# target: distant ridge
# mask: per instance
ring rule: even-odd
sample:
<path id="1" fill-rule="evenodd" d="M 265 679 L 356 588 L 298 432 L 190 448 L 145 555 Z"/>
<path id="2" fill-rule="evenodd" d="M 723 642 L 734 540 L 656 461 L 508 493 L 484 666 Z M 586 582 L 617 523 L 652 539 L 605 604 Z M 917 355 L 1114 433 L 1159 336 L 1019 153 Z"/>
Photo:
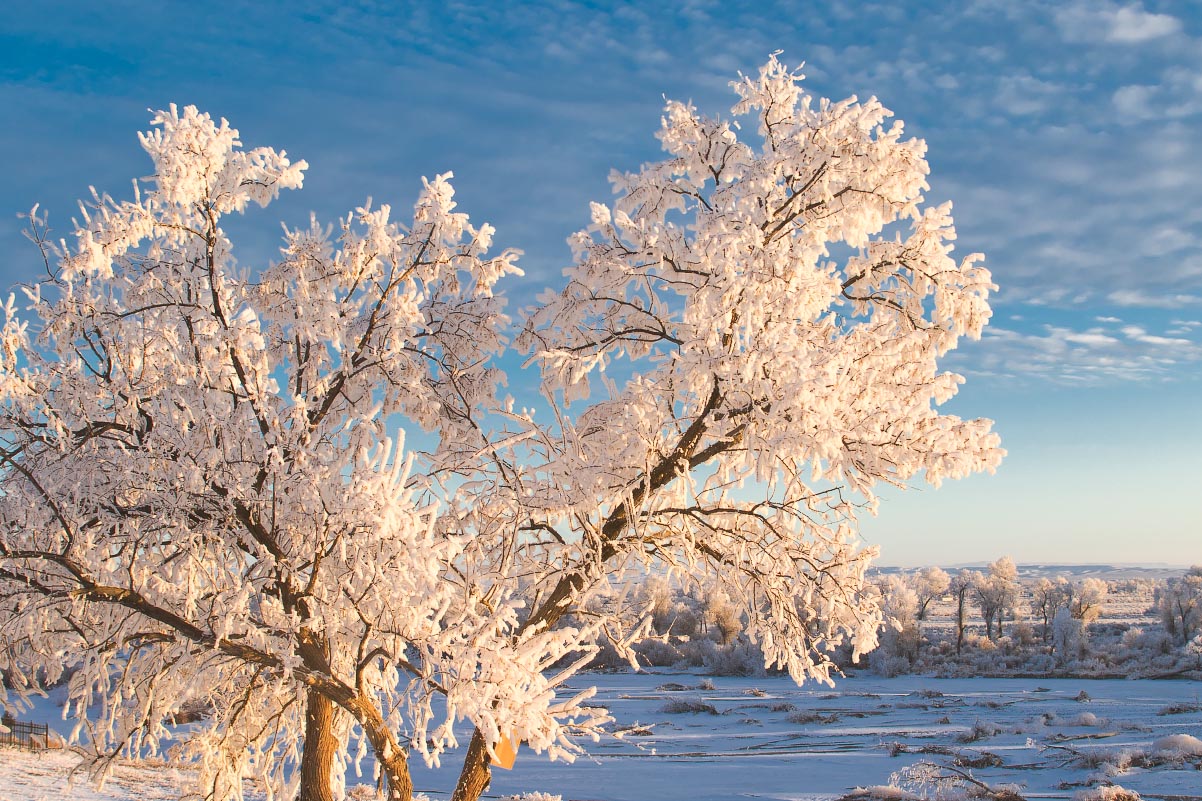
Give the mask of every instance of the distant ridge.
<path id="1" fill-rule="evenodd" d="M 1112 580 L 1139 578 L 1163 579 L 1181 576 L 1187 570 L 1188 566 L 1175 566 L 1164 563 L 1071 564 L 1047 563 L 1019 563 L 1017 567 L 1020 578 L 1032 578 L 1066 576 L 1081 578 L 1091 577 Z M 883 575 L 914 572 L 922 567 L 875 566 L 870 572 Z M 939 566 L 951 574 L 962 569 L 982 570 L 987 569 L 989 561 Z"/>

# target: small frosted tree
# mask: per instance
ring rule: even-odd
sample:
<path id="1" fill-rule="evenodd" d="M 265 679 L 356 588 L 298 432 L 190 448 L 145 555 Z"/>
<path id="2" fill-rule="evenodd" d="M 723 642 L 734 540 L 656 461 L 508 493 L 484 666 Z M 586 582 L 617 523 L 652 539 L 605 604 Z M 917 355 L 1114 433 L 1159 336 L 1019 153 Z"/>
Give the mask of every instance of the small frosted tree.
<path id="1" fill-rule="evenodd" d="M 1068 601 L 1069 612 L 1073 618 L 1079 620 L 1086 626 L 1098 619 L 1102 613 L 1108 591 L 1107 583 L 1103 580 L 1090 577 L 1072 585 L 1071 597 Z"/>
<path id="2" fill-rule="evenodd" d="M 1042 621 L 1042 639 L 1046 643 L 1050 640 L 1052 632 L 1052 622 L 1058 609 L 1064 605 L 1066 597 L 1071 591 L 1065 578 L 1059 576 L 1055 582 L 1045 577 L 1040 577 L 1031 588 L 1032 596 L 1031 604 L 1033 613 Z"/>
<path id="3" fill-rule="evenodd" d="M 712 627 L 720 645 L 728 645 L 739 635 L 743 628 L 742 616 L 739 607 L 732 602 L 726 592 L 719 587 L 713 587 L 706 592 L 704 600 L 704 611 L 708 624 Z"/>
<path id="4" fill-rule="evenodd" d="M 1083 656 L 1086 645 L 1085 628 L 1082 620 L 1074 617 L 1067 607 L 1060 607 L 1053 618 L 1052 629 L 1053 651 L 1059 663 L 1064 666 Z"/>
<path id="5" fill-rule="evenodd" d="M 922 640 L 922 622 L 926 620 L 931 603 L 946 596 L 951 588 L 951 578 L 949 574 L 937 565 L 925 568 L 919 572 L 908 577 L 908 581 L 916 595 L 917 605 L 915 618 L 916 648 L 921 648 Z"/>
<path id="6" fill-rule="evenodd" d="M 956 615 L 955 619 L 956 633 L 956 651 L 958 655 L 962 652 L 967 622 L 967 611 L 970 594 L 980 579 L 981 574 L 975 571 L 963 569 L 950 579 L 949 591 L 956 601 Z"/>
<path id="7" fill-rule="evenodd" d="M 890 575 L 879 582 L 883 620 L 879 646 L 872 652 L 872 665 L 877 672 L 886 676 L 892 676 L 910 668 L 917 657 L 920 643 L 919 614 L 921 603 L 912 578 Z"/>
<path id="8" fill-rule="evenodd" d="M 1182 643 L 1187 643 L 1196 635 L 1202 632 L 1202 565 L 1195 565 L 1188 570 L 1184 576 L 1168 580 L 1163 588 L 1159 588 L 1156 599 L 1156 605 L 1166 629 L 1170 635 L 1179 638 Z"/>
<path id="9" fill-rule="evenodd" d="M 918 605 L 916 615 L 918 622 L 926 619 L 929 607 L 932 602 L 943 598 L 949 592 L 951 585 L 951 578 L 948 573 L 938 566 L 931 566 L 924 569 L 910 578 L 910 582 L 917 596 Z"/>
<path id="10" fill-rule="evenodd" d="M 993 624 L 996 620 L 996 637 L 1001 637 L 1003 621 L 1008 610 L 1013 616 L 1019 595 L 1019 585 L 1017 579 L 1017 569 L 1011 557 L 1002 557 L 990 565 L 989 574 L 979 574 L 975 577 L 973 589 L 977 603 L 985 623 L 987 636 L 994 640 Z"/>

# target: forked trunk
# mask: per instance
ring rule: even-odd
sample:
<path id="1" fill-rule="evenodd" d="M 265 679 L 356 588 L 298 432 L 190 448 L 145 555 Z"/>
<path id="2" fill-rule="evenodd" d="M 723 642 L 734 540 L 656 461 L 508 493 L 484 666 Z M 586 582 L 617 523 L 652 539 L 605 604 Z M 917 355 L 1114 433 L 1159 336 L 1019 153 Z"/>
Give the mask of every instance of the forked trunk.
<path id="1" fill-rule="evenodd" d="M 488 786 L 491 780 L 491 771 L 489 765 L 489 757 L 485 746 L 485 742 L 480 730 L 476 729 L 473 734 L 460 776 L 451 801 L 477 801 Z"/>
<path id="2" fill-rule="evenodd" d="M 330 783 L 339 743 L 334 731 L 334 707 L 329 698 L 310 688 L 306 694 L 306 709 L 305 732 L 301 764 L 301 780 L 297 801 L 335 801 Z"/>

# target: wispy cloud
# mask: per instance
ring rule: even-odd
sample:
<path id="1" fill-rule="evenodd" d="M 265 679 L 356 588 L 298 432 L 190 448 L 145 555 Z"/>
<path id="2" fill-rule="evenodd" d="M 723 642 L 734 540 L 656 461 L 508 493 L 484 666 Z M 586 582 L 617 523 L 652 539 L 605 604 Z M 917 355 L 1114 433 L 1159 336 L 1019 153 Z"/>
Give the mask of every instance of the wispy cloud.
<path id="1" fill-rule="evenodd" d="M 1055 19 L 1063 35 L 1071 41 L 1093 41 L 1124 45 L 1143 44 L 1179 33 L 1182 29 L 1182 22 L 1174 16 L 1147 11 L 1141 2 L 1121 6 L 1111 3 L 1090 0 L 1067 5 L 1056 12 Z"/>
<path id="2" fill-rule="evenodd" d="M 994 326 L 987 329 L 983 340 L 972 349 L 971 359 L 955 364 L 959 368 L 982 377 L 1041 381 L 1069 385 L 1094 385 L 1118 382 L 1176 379 L 1195 371 L 1202 360 L 1202 344 L 1193 330 L 1194 337 L 1156 335 L 1137 325 L 1097 326 L 1079 330 L 1063 326 L 1045 325 L 1041 331 L 1027 332 Z"/>
<path id="3" fill-rule="evenodd" d="M 1181 293 L 1173 294 L 1153 294 L 1137 289 L 1115 290 L 1107 295 L 1108 300 L 1120 306 L 1169 309 L 1176 309 L 1185 307 L 1202 305 L 1202 296 Z"/>
<path id="4" fill-rule="evenodd" d="M 961 252 L 983 250 L 1000 287 L 997 316 L 1035 351 L 1047 354 L 1154 347 L 1121 334 L 1114 312 L 1127 308 L 1149 336 L 1182 337 L 1165 317 L 1193 318 L 1202 301 L 1202 63 L 1196 28 L 1172 3 L 1101 0 L 949 0 L 920 6 L 816 0 L 802 15 L 787 0 L 768 0 L 737 12 L 716 0 L 693 0 L 660 8 L 628 0 L 597 5 L 561 0 L 506 4 L 459 0 L 444 5 L 300 1 L 284 13 L 270 6 L 245 7 L 243 26 L 230 27 L 224 0 L 211 7 L 173 6 L 136 14 L 126 5 L 87 7 L 56 19 L 18 6 L 6 14 L 7 49 L 0 49 L 0 103 L 11 115 L 0 129 L 0 245 L 18 257 L 0 264 L 0 283 L 26 279 L 33 265 L 14 214 L 42 200 L 60 234 L 89 182 L 118 194 L 147 169 L 132 134 L 146 124 L 146 108 L 190 101 L 231 120 L 249 145 L 272 144 L 312 163 L 304 191 L 283 198 L 265 216 L 302 224 L 311 209 L 328 221 L 371 196 L 399 207 L 410 201 L 421 176 L 453 169 L 461 209 L 498 227 L 497 243 L 524 248 L 527 279 L 506 288 L 516 308 L 558 278 L 569 253 L 563 239 L 586 220 L 588 201 L 608 199 L 607 173 L 662 157 L 654 138 L 663 96 L 693 101 L 705 114 L 725 114 L 732 102 L 727 83 L 781 47 L 789 64 L 806 60 L 807 88 L 819 96 L 876 95 L 930 145 L 932 200 L 954 199 Z M 250 215 L 237 240 L 243 263 L 258 264 L 276 255 L 278 230 Z M 1062 335 L 1047 329 L 1065 309 L 1105 330 L 1078 325 Z M 267 232 L 258 244 L 247 239 L 256 226 Z"/>
<path id="5" fill-rule="evenodd" d="M 998 89 L 995 101 L 999 107 L 1014 116 L 1027 116 L 1042 113 L 1062 103 L 1064 97 L 1072 92 L 1072 86 L 1037 78 L 1026 71 L 999 76 Z"/>
<path id="6" fill-rule="evenodd" d="M 1126 84 L 1115 90 L 1112 99 L 1115 108 L 1128 124 L 1160 119 L 1169 120 L 1184 118 L 1202 114 L 1202 75 L 1197 70 L 1202 64 L 1201 59 L 1198 64 L 1188 66 L 1175 66 L 1165 69 L 1158 82 L 1151 84 Z"/>

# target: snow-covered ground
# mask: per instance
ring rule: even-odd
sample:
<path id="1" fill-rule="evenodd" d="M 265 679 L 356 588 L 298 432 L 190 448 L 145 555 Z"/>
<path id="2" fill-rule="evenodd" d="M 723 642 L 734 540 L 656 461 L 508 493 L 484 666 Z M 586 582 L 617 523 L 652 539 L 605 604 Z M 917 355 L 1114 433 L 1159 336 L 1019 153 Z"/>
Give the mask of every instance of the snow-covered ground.
<path id="1" fill-rule="evenodd" d="M 0 801 L 58 801 L 65 798 L 74 801 L 123 801 L 135 799 L 139 801 L 178 801 L 192 776 L 191 771 L 160 765 L 117 765 L 103 788 L 96 788 L 81 771 L 72 776 L 72 771 L 79 766 L 79 757 L 70 751 L 52 750 L 34 753 L 0 746 Z"/>
<path id="2" fill-rule="evenodd" d="M 538 791 L 589 801 L 730 801 L 737 799 L 804 801 L 839 798 L 854 788 L 886 784 L 920 761 L 956 766 L 990 785 L 1014 784 L 1026 798 L 1070 798 L 1085 785 L 1106 780 L 1137 791 L 1145 798 L 1202 799 L 1202 753 L 1190 755 L 1192 738 L 1202 738 L 1201 683 L 1185 681 L 1041 679 L 956 679 L 851 677 L 834 688 L 797 687 L 785 678 L 706 678 L 697 674 L 589 674 L 577 680 L 598 685 L 597 702 L 609 708 L 620 736 L 606 737 L 573 765 L 555 764 L 523 748 L 513 771 L 495 771 L 490 797 Z M 68 789 L 65 779 L 74 758 L 67 752 L 29 755 L 0 750 L 0 801 L 178 798 L 187 772 L 173 768 L 120 768 L 103 792 L 83 783 Z M 451 753 L 440 771 L 414 765 L 415 786 L 433 799 L 445 798 L 454 784 L 459 758 Z M 48 705 L 38 705 L 44 719 Z"/>

